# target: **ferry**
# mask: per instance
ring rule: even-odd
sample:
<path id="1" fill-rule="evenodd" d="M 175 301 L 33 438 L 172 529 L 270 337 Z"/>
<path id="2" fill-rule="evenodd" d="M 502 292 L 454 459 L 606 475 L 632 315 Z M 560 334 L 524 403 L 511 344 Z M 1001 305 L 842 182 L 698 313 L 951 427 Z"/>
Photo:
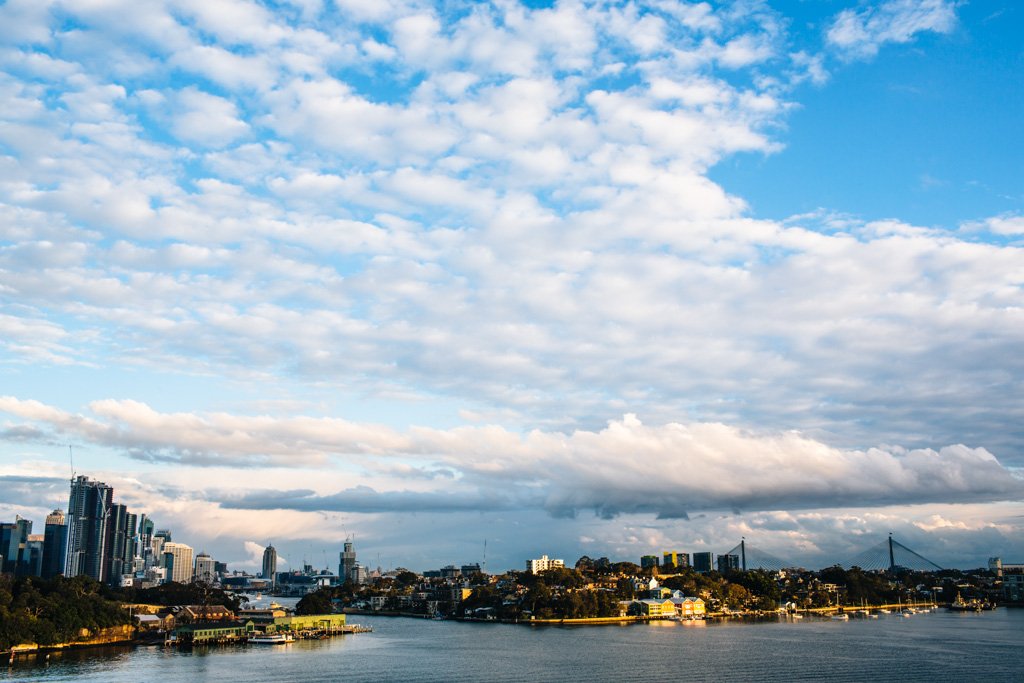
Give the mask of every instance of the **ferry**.
<path id="1" fill-rule="evenodd" d="M 291 634 L 279 633 L 273 634 L 262 634 L 251 636 L 248 640 L 249 643 L 258 644 L 269 644 L 273 645 L 280 644 L 288 644 L 293 642 L 294 638 Z"/>

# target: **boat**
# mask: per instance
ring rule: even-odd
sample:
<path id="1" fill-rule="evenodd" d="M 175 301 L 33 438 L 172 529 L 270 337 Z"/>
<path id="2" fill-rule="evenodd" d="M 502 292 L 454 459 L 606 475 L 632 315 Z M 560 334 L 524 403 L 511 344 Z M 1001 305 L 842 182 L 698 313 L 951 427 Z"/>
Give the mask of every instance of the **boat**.
<path id="1" fill-rule="evenodd" d="M 275 633 L 273 634 L 260 634 L 249 637 L 248 642 L 255 644 L 269 644 L 273 645 L 280 644 L 288 644 L 294 641 L 294 637 L 290 634 L 280 633 Z"/>
<path id="2" fill-rule="evenodd" d="M 845 613 L 841 613 L 839 614 L 835 614 L 830 617 L 831 620 L 838 621 L 849 621 L 849 615 Z"/>
<path id="3" fill-rule="evenodd" d="M 968 611 L 979 612 L 984 608 L 982 603 L 976 599 L 965 601 L 959 592 L 957 594 L 956 600 L 951 603 L 949 607 L 950 611 L 957 611 L 964 612 Z"/>

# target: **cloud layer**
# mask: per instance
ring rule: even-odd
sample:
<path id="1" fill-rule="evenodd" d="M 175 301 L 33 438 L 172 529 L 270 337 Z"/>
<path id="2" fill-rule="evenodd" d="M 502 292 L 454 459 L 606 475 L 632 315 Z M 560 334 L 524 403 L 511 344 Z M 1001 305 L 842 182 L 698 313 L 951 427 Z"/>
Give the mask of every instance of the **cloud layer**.
<path id="1" fill-rule="evenodd" d="M 650 513 L 662 518 L 687 518 L 692 511 L 721 510 L 755 511 L 1016 499 L 1024 495 L 1024 481 L 1007 470 L 986 449 L 961 446 L 911 450 L 891 446 L 863 451 L 836 449 L 793 432 L 760 436 L 718 423 L 643 425 L 633 414 L 611 422 L 601 431 L 548 432 L 535 430 L 521 436 L 498 426 L 462 427 L 446 430 L 416 426 L 402 433 L 384 426 L 357 424 L 331 419 L 162 414 L 139 402 L 99 401 L 90 406 L 96 417 L 72 414 L 36 402 L 0 397 L 0 411 L 28 420 L 20 428 L 54 432 L 53 440 L 84 439 L 96 445 L 118 449 L 130 457 L 192 465 L 247 467 L 270 464 L 295 468 L 360 466 L 362 478 L 416 481 L 416 488 L 379 491 L 366 485 L 335 492 L 314 489 L 210 492 L 208 498 L 234 508 L 351 512 L 451 512 L 541 508 L 553 516 L 571 517 L 586 509 L 608 519 L 624 513 Z"/>
<path id="2" fill-rule="evenodd" d="M 30 476 L 23 464 L 48 460 L 33 448 L 73 442 L 91 447 L 90 467 L 138 469 L 136 482 L 175 471 L 204 482 L 204 511 L 236 535 L 244 535 L 243 511 L 289 509 L 288 524 L 315 514 L 512 513 L 558 518 L 681 519 L 709 510 L 757 511 L 761 520 L 790 510 L 1003 500 L 1021 496 L 1012 468 L 1023 466 L 1024 282 L 1021 211 L 1000 208 L 957 225 L 914 226 L 897 218 L 837 215 L 825 209 L 779 221 L 755 216 L 742 197 L 708 177 L 722 161 L 783 153 L 789 120 L 809 88 L 827 88 L 831 74 L 892 47 L 950 34 L 959 24 L 957 2 L 900 0 L 835 8 L 807 36 L 769 3 L 561 2 L 535 9 L 516 2 L 258 2 L 10 0 L 0 6 L 0 381 L 0 448 L 10 476 Z M 185 523 L 186 481 L 138 499 Z"/>

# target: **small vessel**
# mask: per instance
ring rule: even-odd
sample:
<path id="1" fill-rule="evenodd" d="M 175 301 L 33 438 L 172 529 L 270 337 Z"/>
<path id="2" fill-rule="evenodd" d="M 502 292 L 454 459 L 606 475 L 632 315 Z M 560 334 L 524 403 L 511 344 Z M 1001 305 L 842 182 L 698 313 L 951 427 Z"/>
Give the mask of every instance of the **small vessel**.
<path id="1" fill-rule="evenodd" d="M 830 617 L 831 620 L 838 621 L 849 621 L 849 615 L 845 613 L 838 613 L 840 614 L 835 614 Z"/>
<path id="2" fill-rule="evenodd" d="M 280 633 L 275 633 L 273 634 L 260 634 L 252 636 L 248 639 L 248 643 L 259 644 L 271 644 L 271 645 L 292 643 L 294 641 L 294 637 L 290 634 Z"/>
<path id="3" fill-rule="evenodd" d="M 982 603 L 975 599 L 964 601 L 961 595 L 958 591 L 956 600 L 950 604 L 949 609 L 953 611 L 974 611 L 978 612 L 982 611 L 983 607 Z"/>

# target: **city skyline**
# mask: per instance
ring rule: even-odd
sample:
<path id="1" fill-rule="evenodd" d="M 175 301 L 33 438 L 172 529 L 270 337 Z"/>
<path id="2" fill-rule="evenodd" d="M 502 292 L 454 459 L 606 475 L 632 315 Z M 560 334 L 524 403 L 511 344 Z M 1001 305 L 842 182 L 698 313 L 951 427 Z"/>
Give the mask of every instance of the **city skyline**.
<path id="1" fill-rule="evenodd" d="M 961 3 L 948 0 L 813 3 L 541 2 L 255 2 L 8 0 L 0 12 L 0 411 L 0 520 L 36 519 L 65 506 L 71 469 L 111 485 L 128 510 L 145 511 L 218 560 L 258 573 L 270 538 L 280 566 L 337 565 L 344 541 L 355 535 L 367 564 L 421 569 L 484 559 L 497 571 L 539 556 L 637 558 L 668 549 L 721 552 L 743 538 L 806 566 L 849 556 L 891 532 L 944 566 L 975 567 L 993 555 L 1024 562 L 1024 290 L 1024 72 L 1019 38 L 1024 12 L 1013 2 Z"/>

